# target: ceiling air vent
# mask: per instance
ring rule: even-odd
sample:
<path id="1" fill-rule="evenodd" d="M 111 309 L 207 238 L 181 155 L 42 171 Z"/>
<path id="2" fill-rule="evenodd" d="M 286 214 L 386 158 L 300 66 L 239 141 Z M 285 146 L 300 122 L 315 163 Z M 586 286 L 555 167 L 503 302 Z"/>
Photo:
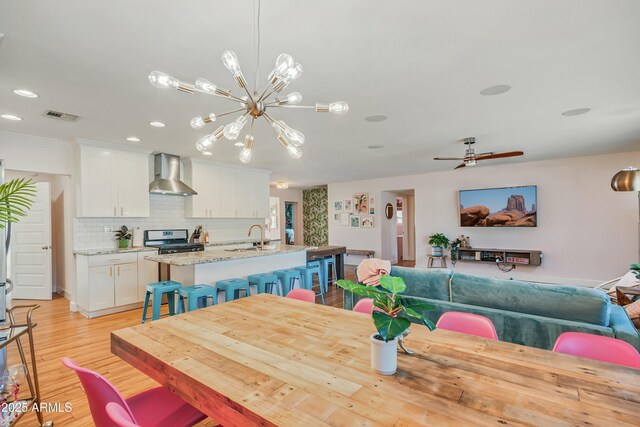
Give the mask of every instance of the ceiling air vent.
<path id="1" fill-rule="evenodd" d="M 47 110 L 43 115 L 46 117 L 72 122 L 78 121 L 79 117 L 79 116 L 71 114 L 56 111 L 52 110 Z"/>

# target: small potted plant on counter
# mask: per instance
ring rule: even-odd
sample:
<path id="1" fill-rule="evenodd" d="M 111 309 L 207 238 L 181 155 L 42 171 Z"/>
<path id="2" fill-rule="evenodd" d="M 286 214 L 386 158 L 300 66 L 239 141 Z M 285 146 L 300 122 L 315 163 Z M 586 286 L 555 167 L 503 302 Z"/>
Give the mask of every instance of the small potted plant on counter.
<path id="1" fill-rule="evenodd" d="M 436 233 L 429 236 L 428 244 L 432 246 L 432 256 L 439 257 L 443 256 L 443 249 L 449 247 L 451 241 L 442 233 Z"/>
<path id="2" fill-rule="evenodd" d="M 116 236 L 116 240 L 118 241 L 118 248 L 123 249 L 124 249 L 128 248 L 130 239 L 132 238 L 132 234 L 130 230 L 124 225 L 121 228 L 115 232 Z"/>
<path id="3" fill-rule="evenodd" d="M 367 286 L 347 280 L 339 280 L 337 285 L 356 295 L 373 299 L 374 309 L 372 313 L 373 322 L 378 332 L 370 335 L 371 349 L 371 366 L 373 370 L 383 375 L 394 375 L 397 369 L 397 350 L 398 338 L 406 335 L 411 324 L 407 316 L 417 319 L 431 330 L 435 330 L 435 325 L 421 313 L 436 309 L 434 305 L 414 298 L 400 296 L 407 289 L 402 277 L 384 276 L 380 277 L 380 286 Z"/>

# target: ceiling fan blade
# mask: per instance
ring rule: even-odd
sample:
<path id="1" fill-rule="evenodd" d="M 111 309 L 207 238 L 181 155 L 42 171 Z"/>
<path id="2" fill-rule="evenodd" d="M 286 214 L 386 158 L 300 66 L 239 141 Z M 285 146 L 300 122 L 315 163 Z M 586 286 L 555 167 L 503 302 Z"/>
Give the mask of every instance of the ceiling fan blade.
<path id="1" fill-rule="evenodd" d="M 432 159 L 437 160 L 460 160 L 460 161 L 464 160 L 464 158 L 456 157 L 435 157 Z"/>
<path id="2" fill-rule="evenodd" d="M 466 166 L 465 163 L 461 163 L 461 164 L 455 167 L 454 170 L 457 169 L 462 168 Z"/>
<path id="3" fill-rule="evenodd" d="M 524 154 L 522 151 L 514 151 L 510 152 L 498 153 L 484 156 L 480 156 L 476 157 L 476 160 L 482 160 L 491 159 L 504 158 L 509 157 L 520 156 Z"/>

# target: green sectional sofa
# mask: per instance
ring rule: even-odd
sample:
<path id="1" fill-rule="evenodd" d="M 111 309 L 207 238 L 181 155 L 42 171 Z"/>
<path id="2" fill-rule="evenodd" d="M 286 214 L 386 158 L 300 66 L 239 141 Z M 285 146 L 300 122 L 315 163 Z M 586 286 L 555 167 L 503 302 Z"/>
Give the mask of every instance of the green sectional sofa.
<path id="1" fill-rule="evenodd" d="M 490 278 L 458 273 L 445 269 L 433 269 L 392 267 L 390 275 L 402 277 L 407 287 L 405 294 L 436 304 L 437 310 L 425 314 L 435 324 L 442 313 L 449 311 L 459 311 L 479 314 L 490 318 L 495 326 L 500 340 L 550 350 L 561 333 L 571 331 L 589 333 L 614 337 L 628 342 L 640 351 L 640 336 L 622 307 L 612 304 L 603 290 L 574 286 L 546 284 Z M 359 298 L 345 290 L 344 307 L 350 310 Z"/>

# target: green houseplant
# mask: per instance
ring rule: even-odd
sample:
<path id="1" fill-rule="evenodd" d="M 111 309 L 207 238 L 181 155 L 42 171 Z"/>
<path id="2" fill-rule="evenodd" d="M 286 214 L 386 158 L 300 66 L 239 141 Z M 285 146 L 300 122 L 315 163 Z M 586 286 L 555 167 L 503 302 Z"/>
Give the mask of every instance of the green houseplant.
<path id="1" fill-rule="evenodd" d="M 129 230 L 124 224 L 120 229 L 115 232 L 116 236 L 116 240 L 118 241 L 118 248 L 119 248 L 123 249 L 128 248 L 129 242 L 132 237 L 132 234 Z"/>
<path id="2" fill-rule="evenodd" d="M 371 344 L 371 366 L 376 372 L 386 375 L 391 375 L 395 373 L 397 368 L 397 346 L 398 338 L 406 335 L 411 323 L 407 317 L 411 317 L 419 320 L 432 331 L 436 326 L 421 313 L 435 309 L 435 305 L 410 297 L 405 297 L 401 295 L 406 289 L 406 285 L 401 277 L 381 276 L 379 286 L 367 286 L 347 280 L 339 280 L 337 285 L 358 296 L 372 298 L 374 307 L 372 318 L 378 333 L 372 334 L 370 338 Z"/>
<path id="3" fill-rule="evenodd" d="M 429 236 L 428 244 L 432 246 L 432 256 L 443 256 L 443 249 L 449 247 L 451 241 L 442 233 L 436 233 Z"/>
<path id="4" fill-rule="evenodd" d="M 36 195 L 36 190 L 35 185 L 31 179 L 21 178 L 12 180 L 0 185 L 0 229 L 4 229 L 7 223 L 18 222 L 20 218 L 26 216 L 33 203 L 33 199 Z"/>

